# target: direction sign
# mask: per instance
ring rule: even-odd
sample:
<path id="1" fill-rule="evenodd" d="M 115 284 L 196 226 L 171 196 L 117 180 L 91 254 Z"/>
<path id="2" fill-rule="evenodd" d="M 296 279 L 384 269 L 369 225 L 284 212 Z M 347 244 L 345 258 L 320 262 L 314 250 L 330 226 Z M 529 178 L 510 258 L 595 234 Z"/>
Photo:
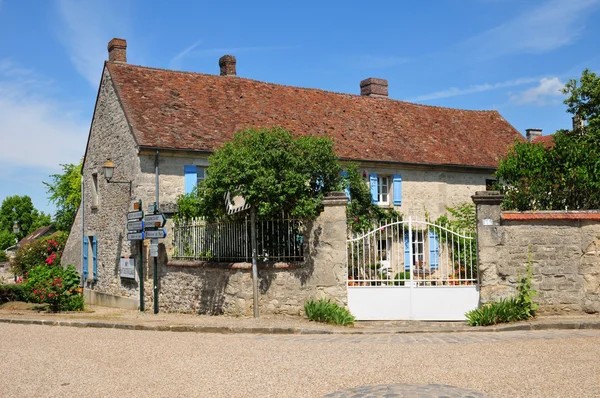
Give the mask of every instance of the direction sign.
<path id="1" fill-rule="evenodd" d="M 127 227 L 128 231 L 140 231 L 144 229 L 144 221 L 142 220 L 138 220 L 140 221 L 130 221 L 127 223 Z"/>
<path id="2" fill-rule="evenodd" d="M 151 239 L 150 250 L 150 256 L 153 257 L 158 257 L 158 239 Z"/>
<path id="3" fill-rule="evenodd" d="M 149 230 L 145 231 L 145 238 L 165 238 L 166 236 L 166 231 L 163 229 L 160 229 L 156 230 Z"/>
<path id="4" fill-rule="evenodd" d="M 127 240 L 144 240 L 145 238 L 145 233 L 143 232 L 138 232 L 134 233 L 128 233 L 127 236 Z"/>
<path id="5" fill-rule="evenodd" d="M 146 215 L 144 219 L 146 228 L 163 227 L 166 221 L 166 220 L 165 216 L 161 213 L 162 214 L 150 215 Z M 156 225 L 156 223 L 158 223 L 161 225 Z"/>
<path id="6" fill-rule="evenodd" d="M 140 220 L 144 218 L 144 212 L 142 211 L 135 211 L 131 212 L 128 212 L 127 215 L 127 220 Z"/>

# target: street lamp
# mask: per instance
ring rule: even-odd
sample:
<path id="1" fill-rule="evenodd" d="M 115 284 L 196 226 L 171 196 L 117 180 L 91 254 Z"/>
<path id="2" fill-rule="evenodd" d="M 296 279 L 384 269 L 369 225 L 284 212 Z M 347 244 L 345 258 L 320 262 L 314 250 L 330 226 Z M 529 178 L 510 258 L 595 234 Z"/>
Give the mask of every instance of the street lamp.
<path id="1" fill-rule="evenodd" d="M 111 181 L 113 177 L 115 166 L 114 162 L 110 159 L 107 159 L 103 167 L 104 175 L 107 182 L 108 183 L 112 183 L 129 184 L 129 194 L 131 197 L 132 189 L 132 181 Z"/>

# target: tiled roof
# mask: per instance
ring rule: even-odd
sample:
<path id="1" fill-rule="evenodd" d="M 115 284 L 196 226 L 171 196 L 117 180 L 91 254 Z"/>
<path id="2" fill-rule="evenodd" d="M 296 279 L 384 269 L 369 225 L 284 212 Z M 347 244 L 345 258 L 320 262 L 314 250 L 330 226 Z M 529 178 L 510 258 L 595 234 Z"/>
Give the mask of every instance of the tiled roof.
<path id="1" fill-rule="evenodd" d="M 419 105 L 386 98 L 376 98 L 279 85 L 231 76 L 219 76 L 186 72 L 180 72 L 107 62 L 107 66 L 139 146 L 167 149 L 213 151 L 229 140 L 235 132 L 248 127 L 268 127 L 279 126 L 301 135 L 326 135 L 333 138 L 335 151 L 343 159 L 484 167 L 496 168 L 498 160 L 515 140 L 524 138 L 496 111 L 474 111 Z"/>
<path id="2" fill-rule="evenodd" d="M 20 247 L 26 244 L 33 242 L 42 237 L 54 232 L 55 230 L 56 229 L 52 226 L 46 226 L 37 229 L 18 242 L 18 246 Z"/>
<path id="3" fill-rule="evenodd" d="M 539 136 L 533 139 L 532 143 L 538 143 L 543 144 L 548 147 L 552 147 L 554 145 L 553 136 L 554 135 L 547 135 L 545 136 Z"/>

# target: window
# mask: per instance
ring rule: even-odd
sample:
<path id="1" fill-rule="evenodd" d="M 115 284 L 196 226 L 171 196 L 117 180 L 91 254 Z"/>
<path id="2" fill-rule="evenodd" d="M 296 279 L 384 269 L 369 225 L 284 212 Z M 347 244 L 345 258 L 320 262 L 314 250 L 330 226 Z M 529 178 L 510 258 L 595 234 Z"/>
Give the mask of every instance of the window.
<path id="1" fill-rule="evenodd" d="M 490 191 L 495 189 L 494 188 L 497 182 L 497 180 L 493 179 L 486 179 L 485 182 L 486 187 L 486 191 Z"/>
<path id="2" fill-rule="evenodd" d="M 389 177 L 387 176 L 379 176 L 378 181 L 378 203 L 384 205 L 389 204 Z"/>
<path id="3" fill-rule="evenodd" d="M 202 166 L 196 166 L 197 180 L 197 185 L 198 185 L 203 182 L 206 178 L 206 167 Z"/>
<path id="4" fill-rule="evenodd" d="M 93 173 L 92 176 L 92 197 L 91 204 L 92 208 L 97 208 L 98 206 L 98 177 L 97 173 Z"/>

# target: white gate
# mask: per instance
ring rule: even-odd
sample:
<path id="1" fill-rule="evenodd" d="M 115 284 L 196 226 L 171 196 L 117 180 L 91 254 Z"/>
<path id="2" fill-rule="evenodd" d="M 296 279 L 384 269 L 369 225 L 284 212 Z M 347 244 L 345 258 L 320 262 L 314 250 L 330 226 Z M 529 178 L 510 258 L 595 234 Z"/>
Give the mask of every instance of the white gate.
<path id="1" fill-rule="evenodd" d="M 399 220 L 383 225 L 365 234 L 359 234 L 348 240 L 347 255 L 348 277 L 348 305 L 351 312 L 358 320 L 465 320 L 465 312 L 477 308 L 479 299 L 476 252 L 476 239 L 466 232 L 454 230 L 422 220 L 413 220 L 410 216 L 407 220 Z"/>

